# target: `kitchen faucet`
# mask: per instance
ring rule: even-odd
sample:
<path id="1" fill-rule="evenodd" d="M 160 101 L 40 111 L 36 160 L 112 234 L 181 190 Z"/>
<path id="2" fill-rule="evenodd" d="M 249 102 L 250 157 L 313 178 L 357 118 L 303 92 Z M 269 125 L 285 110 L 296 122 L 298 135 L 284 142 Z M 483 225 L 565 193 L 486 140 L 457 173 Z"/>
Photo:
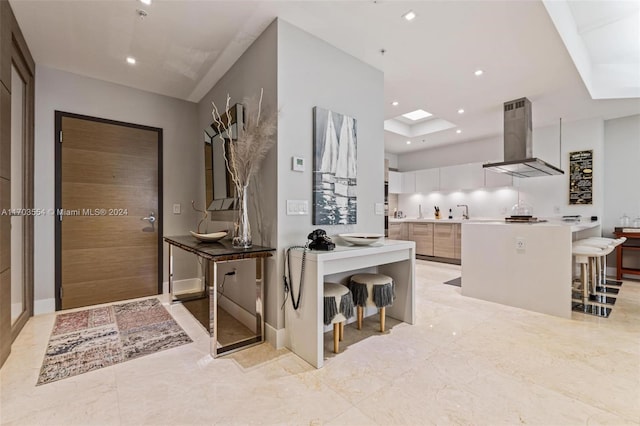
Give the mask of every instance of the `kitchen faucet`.
<path id="1" fill-rule="evenodd" d="M 465 210 L 462 216 L 463 219 L 469 219 L 468 206 L 469 205 L 462 204 L 458 204 L 457 207 L 464 207 Z"/>

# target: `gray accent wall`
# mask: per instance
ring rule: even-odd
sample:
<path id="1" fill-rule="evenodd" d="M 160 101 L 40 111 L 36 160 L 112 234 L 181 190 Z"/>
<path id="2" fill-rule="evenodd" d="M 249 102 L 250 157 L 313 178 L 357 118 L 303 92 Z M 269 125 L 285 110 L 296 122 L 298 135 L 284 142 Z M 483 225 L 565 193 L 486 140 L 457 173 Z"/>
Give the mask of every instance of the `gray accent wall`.
<path id="1" fill-rule="evenodd" d="M 202 158 L 202 130 L 198 131 L 196 104 L 50 68 L 38 66 L 36 70 L 36 79 L 34 205 L 36 209 L 54 209 L 54 173 L 55 169 L 54 150 L 54 111 L 58 110 L 113 120 L 163 128 L 163 187 L 164 235 L 188 234 L 189 230 L 195 229 L 199 216 L 190 208 L 191 200 L 203 199 L 204 195 L 200 188 L 202 175 L 194 165 L 204 165 Z M 35 216 L 34 221 L 35 234 L 34 249 L 34 284 L 35 314 L 52 311 L 55 291 L 54 276 L 54 220 L 54 216 Z M 175 272 L 177 279 L 192 278 L 197 265 L 186 253 L 184 258 L 178 253 Z M 173 203 L 181 203 L 182 212 L 179 216 L 172 213 Z M 163 260 L 166 266 L 167 256 L 165 243 Z M 163 281 L 167 280 L 167 268 L 164 266 Z"/>

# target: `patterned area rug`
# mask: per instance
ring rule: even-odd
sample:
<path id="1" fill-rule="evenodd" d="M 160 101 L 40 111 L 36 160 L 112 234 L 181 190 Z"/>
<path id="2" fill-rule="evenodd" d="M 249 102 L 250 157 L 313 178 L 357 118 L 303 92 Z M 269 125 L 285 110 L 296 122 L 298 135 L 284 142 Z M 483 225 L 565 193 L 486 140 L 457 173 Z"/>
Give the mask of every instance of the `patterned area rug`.
<path id="1" fill-rule="evenodd" d="M 42 365 L 37 385 L 48 383 L 98 369 L 160 351 L 193 342 L 157 299 L 148 299 L 69 313 L 64 313 L 57 316 Z"/>

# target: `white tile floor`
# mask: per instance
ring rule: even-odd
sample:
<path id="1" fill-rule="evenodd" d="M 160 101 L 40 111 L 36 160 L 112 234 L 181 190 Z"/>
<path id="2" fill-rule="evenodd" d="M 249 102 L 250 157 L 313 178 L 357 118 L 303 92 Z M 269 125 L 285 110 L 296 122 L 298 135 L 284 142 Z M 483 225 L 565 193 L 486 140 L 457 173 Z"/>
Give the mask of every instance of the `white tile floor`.
<path id="1" fill-rule="evenodd" d="M 24 425 L 123 424 L 139 425 L 215 424 L 374 425 L 478 424 L 603 425 L 640 424 L 640 282 L 625 282 L 610 318 L 604 319 L 576 314 L 571 321 L 463 297 L 459 288 L 441 283 L 460 275 L 458 266 L 417 261 L 417 321 L 415 325 L 400 324 L 384 335 L 374 336 L 348 346 L 343 353 L 328 359 L 323 369 L 316 370 L 286 350 L 275 351 L 267 344 L 240 352 L 235 359 L 229 357 L 212 360 L 208 355 L 208 339 L 202 327 L 180 306 L 170 306 L 174 316 L 194 340 L 194 343 L 35 388 L 35 384 L 55 315 L 33 317 L 14 344 L 10 358 L 0 372 L 0 424 Z"/>

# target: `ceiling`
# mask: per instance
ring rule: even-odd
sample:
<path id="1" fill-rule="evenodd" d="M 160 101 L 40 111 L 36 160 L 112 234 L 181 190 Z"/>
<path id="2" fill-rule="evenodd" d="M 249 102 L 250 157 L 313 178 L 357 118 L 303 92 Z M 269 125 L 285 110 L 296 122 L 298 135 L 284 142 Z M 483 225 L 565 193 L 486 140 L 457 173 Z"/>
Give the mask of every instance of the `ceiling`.
<path id="1" fill-rule="evenodd" d="M 640 8 L 627 6 L 639 2 L 593 1 L 414 1 L 278 1 L 156 0 L 148 7 L 136 0 L 86 0 L 82 1 L 34 0 L 9 0 L 37 64 L 195 102 L 200 100 L 274 18 L 279 17 L 307 31 L 385 73 L 385 120 L 418 109 L 423 109 L 452 124 L 425 136 L 411 132 L 411 138 L 385 130 L 385 150 L 391 153 L 402 153 L 452 143 L 497 136 L 502 133 L 502 103 L 524 96 L 532 100 L 534 127 L 556 123 L 561 116 L 566 121 L 598 117 L 606 119 L 640 113 L 639 82 L 632 80 L 624 85 L 631 96 L 623 100 L 618 86 L 616 99 L 591 99 L 590 84 L 580 76 L 591 72 L 581 70 L 576 58 L 599 66 L 607 75 L 607 69 L 640 71 L 640 53 L 634 44 L 620 46 L 620 39 L 640 38 L 637 25 L 621 16 L 640 16 Z M 411 23 L 401 18 L 410 9 L 418 15 Z M 618 11 L 602 19 L 608 4 L 613 4 Z M 558 18 L 552 10 L 555 3 L 565 4 Z M 581 55 L 573 54 L 566 38 L 572 39 Z M 135 66 L 126 64 L 125 58 L 130 54 L 138 60 Z M 142 20 L 135 9 L 143 9 L 149 14 Z M 624 24 L 622 35 L 610 29 Z M 577 38 L 565 29 L 571 27 L 571 18 Z M 485 72 L 481 77 L 473 74 L 478 68 Z"/>

